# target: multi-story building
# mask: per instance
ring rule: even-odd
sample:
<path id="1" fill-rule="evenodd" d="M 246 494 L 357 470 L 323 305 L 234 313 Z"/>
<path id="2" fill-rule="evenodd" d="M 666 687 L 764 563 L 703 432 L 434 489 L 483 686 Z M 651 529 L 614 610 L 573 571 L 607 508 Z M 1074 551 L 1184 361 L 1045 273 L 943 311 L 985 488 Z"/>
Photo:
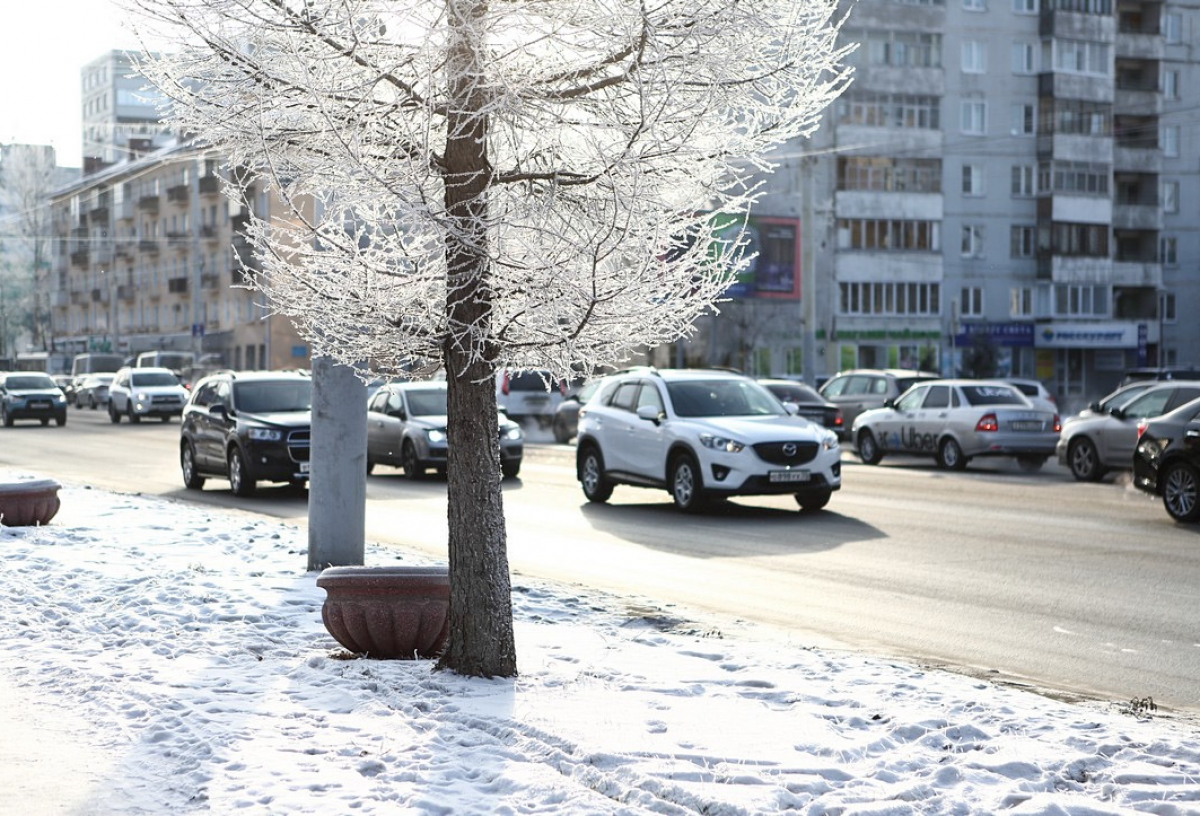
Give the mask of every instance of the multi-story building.
<path id="1" fill-rule="evenodd" d="M 1200 364 L 1200 132 L 1190 125 L 1200 96 L 1200 62 L 1183 36 L 1200 22 L 1195 6 L 1145 0 L 858 0 L 843 30 L 843 41 L 856 43 L 854 83 L 828 111 L 816 135 L 782 158 L 755 213 L 799 221 L 798 255 L 807 304 L 750 300 L 738 306 L 752 317 L 720 318 L 700 327 L 706 361 L 748 366 L 755 373 L 801 373 L 800 361 L 811 359 L 810 380 L 850 367 L 919 366 L 946 373 L 982 369 L 1046 380 L 1069 409 L 1113 387 L 1126 367 Z M 740 324 L 761 326 L 772 320 L 788 323 L 751 357 L 736 354 Z"/>
<path id="2" fill-rule="evenodd" d="M 262 295 L 242 287 L 247 271 L 259 268 L 244 234 L 251 211 L 269 220 L 287 219 L 283 203 L 252 182 L 244 189 L 249 208 L 233 204 L 221 193 L 221 157 L 212 151 L 180 142 L 106 168 L 52 194 L 51 203 L 55 248 L 50 287 L 54 350 L 70 354 L 87 351 L 115 351 L 131 355 L 148 350 L 191 351 L 209 367 L 284 369 L 309 367 L 309 349 L 288 319 L 270 314 L 262 305 Z"/>
<path id="3" fill-rule="evenodd" d="M 113 50 L 85 65 L 81 72 L 82 152 L 85 174 L 101 167 L 144 152 L 151 146 L 163 146 L 169 130 L 161 123 L 160 97 L 136 71 L 134 58 L 129 52 Z"/>

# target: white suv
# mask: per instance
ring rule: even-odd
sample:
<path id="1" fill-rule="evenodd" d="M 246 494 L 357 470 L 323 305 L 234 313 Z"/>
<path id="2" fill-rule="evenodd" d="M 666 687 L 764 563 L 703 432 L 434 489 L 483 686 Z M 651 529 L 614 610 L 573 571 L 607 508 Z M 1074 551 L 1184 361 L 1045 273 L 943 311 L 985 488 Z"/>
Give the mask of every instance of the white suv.
<path id="1" fill-rule="evenodd" d="M 577 456 L 577 477 L 589 502 L 606 502 L 617 484 L 668 489 L 677 507 L 686 512 L 700 511 L 711 501 L 741 495 L 793 494 L 803 512 L 822 509 L 840 486 L 840 450 L 836 434 L 790 412 L 769 391 L 748 377 L 721 371 L 644 369 L 608 377 L 600 392 L 580 411 Z"/>
<path id="2" fill-rule="evenodd" d="M 166 423 L 172 416 L 179 417 L 188 398 L 188 392 L 180 383 L 179 378 L 170 369 L 157 367 L 126 367 L 118 371 L 109 389 L 109 399 L 108 410 L 110 419 L 114 424 L 120 422 L 122 417 L 127 417 L 131 423 L 138 423 L 142 417 L 157 417 Z"/>

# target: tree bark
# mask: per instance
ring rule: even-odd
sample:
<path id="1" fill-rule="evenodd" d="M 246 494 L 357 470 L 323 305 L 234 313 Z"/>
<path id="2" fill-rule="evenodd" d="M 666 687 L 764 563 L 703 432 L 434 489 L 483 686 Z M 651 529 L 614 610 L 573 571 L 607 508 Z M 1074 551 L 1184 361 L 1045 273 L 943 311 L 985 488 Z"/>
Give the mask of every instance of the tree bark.
<path id="1" fill-rule="evenodd" d="M 447 69 L 451 87 L 445 166 L 445 205 L 451 221 L 446 240 L 448 268 L 447 316 L 448 330 L 444 350 L 448 384 L 448 425 L 453 436 L 448 447 L 448 519 L 451 596 L 448 646 L 438 665 L 461 674 L 488 677 L 514 677 L 517 671 L 502 495 L 495 385 L 495 354 L 490 345 L 490 315 L 494 297 L 489 284 L 490 268 L 487 251 L 487 197 L 492 178 L 487 146 L 489 124 L 481 63 L 482 45 L 477 38 L 486 3 L 481 0 L 448 0 L 448 15 L 452 32 Z"/>

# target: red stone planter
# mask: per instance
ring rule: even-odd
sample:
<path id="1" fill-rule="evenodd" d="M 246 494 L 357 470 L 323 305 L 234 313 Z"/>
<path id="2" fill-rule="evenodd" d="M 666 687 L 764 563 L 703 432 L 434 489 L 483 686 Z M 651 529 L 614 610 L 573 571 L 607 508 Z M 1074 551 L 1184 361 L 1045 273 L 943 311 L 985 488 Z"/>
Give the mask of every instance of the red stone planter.
<path id="1" fill-rule="evenodd" d="M 450 583 L 447 568 L 406 566 L 371 567 L 346 566 L 328 568 L 319 575 L 316 583 L 328 593 L 322 609 L 322 619 L 329 633 L 349 651 L 375 658 L 390 659 L 433 658 L 444 652 L 448 636 Z"/>
<path id="2" fill-rule="evenodd" d="M 54 480 L 44 479 L 4 483 L 0 483 L 0 525 L 11 526 L 27 526 L 47 524 L 56 514 L 60 506 L 60 500 L 57 494 L 61 485 Z"/>

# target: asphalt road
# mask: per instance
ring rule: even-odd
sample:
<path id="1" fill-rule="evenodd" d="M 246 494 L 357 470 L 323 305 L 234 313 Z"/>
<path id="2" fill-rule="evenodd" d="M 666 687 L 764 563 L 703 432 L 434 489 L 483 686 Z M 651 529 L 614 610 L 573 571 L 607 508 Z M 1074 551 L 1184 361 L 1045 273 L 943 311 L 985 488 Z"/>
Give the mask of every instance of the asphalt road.
<path id="1" fill-rule="evenodd" d="M 659 614 L 717 613 L 767 626 L 793 643 L 908 658 L 1056 693 L 1122 702 L 1149 696 L 1161 707 L 1200 715 L 1200 526 L 1175 525 L 1156 501 L 1132 488 L 1122 475 L 1100 484 L 1078 484 L 1053 463 L 1037 474 L 1023 474 L 1006 462 L 982 463 L 963 473 L 941 473 L 928 460 L 889 459 L 871 468 L 844 454 L 844 486 L 823 513 L 801 516 L 790 497 L 739 500 L 715 515 L 685 516 L 674 510 L 666 493 L 619 486 L 608 505 L 588 505 L 573 477 L 573 448 L 548 443 L 529 444 L 520 480 L 505 482 L 504 497 L 514 583 L 529 575 L 625 594 L 634 613 L 651 603 Z M 72 410 L 66 428 L 25 423 L 0 431 L 0 466 L 25 469 L 65 481 L 202 503 L 304 523 L 307 498 L 285 488 L 265 486 L 254 499 L 239 500 L 215 479 L 201 492 L 183 490 L 177 462 L 178 422 L 111 425 L 103 412 Z M 367 539 L 446 557 L 445 481 L 410 482 L 385 466 L 368 478 Z"/>

